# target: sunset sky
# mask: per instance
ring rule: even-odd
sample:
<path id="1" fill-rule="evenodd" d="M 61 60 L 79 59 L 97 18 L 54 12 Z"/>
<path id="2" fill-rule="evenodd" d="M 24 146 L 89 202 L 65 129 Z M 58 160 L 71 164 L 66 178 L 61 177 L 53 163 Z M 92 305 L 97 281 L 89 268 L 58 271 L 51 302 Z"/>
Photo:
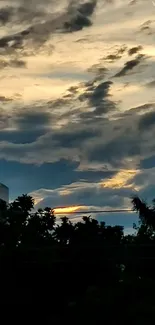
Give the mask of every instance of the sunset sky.
<path id="1" fill-rule="evenodd" d="M 155 7 L 151 1 L 147 0 L 25 0 L 0 0 L 0 161 L 0 181 L 10 187 L 10 200 L 25 192 L 34 196 L 37 207 L 45 207 L 81 206 L 91 210 L 131 208 L 130 200 L 132 194 L 137 194 L 148 201 L 155 197 L 155 35 Z M 106 222 L 123 224 L 129 229 L 136 218 L 134 214 L 126 215 L 108 215 L 104 215 Z M 100 220 L 103 216 L 95 216 Z"/>

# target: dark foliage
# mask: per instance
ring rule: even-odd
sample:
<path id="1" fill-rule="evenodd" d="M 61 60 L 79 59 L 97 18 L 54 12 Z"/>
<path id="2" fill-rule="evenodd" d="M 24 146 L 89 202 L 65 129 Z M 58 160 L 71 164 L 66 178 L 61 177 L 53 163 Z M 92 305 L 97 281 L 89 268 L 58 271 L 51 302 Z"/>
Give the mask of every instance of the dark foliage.
<path id="1" fill-rule="evenodd" d="M 75 323 L 86 322 L 94 324 L 108 324 L 112 322 L 122 324 L 126 323 L 155 324 L 155 301 L 154 297 L 155 279 L 155 200 L 151 208 L 137 197 L 132 200 L 133 209 L 139 213 L 139 226 L 134 226 L 137 234 L 124 236 L 123 227 L 119 226 L 108 226 L 103 222 L 99 223 L 94 219 L 84 216 L 82 221 L 74 224 L 66 217 L 60 218 L 62 223 L 58 224 L 52 210 L 48 208 L 33 213 L 34 202 L 31 197 L 24 195 L 10 204 L 0 201 L 0 268 L 1 282 L 0 299 L 2 320 L 4 312 L 5 322 L 12 321 L 41 322 L 49 324 L 55 324 L 59 322 Z M 6 313 L 6 309 L 13 311 Z"/>

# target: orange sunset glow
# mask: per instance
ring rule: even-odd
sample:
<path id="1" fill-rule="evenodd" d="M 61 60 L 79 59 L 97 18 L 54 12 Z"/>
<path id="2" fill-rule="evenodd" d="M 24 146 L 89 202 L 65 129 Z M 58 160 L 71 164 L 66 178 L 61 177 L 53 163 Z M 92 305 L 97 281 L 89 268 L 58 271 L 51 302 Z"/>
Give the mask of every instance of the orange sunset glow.
<path id="1" fill-rule="evenodd" d="M 82 209 L 80 208 L 84 209 L 86 207 L 80 206 L 72 206 L 70 207 L 60 207 L 56 208 L 53 210 L 55 214 L 61 214 L 68 213 L 72 213 L 77 212 L 75 211 Z"/>

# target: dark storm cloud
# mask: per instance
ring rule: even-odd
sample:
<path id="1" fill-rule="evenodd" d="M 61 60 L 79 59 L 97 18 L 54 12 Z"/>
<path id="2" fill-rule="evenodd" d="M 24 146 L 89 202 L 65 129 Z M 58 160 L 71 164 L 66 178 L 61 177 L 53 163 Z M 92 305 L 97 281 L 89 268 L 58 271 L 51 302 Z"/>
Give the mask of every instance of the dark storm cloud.
<path id="1" fill-rule="evenodd" d="M 142 198 L 144 200 L 149 202 L 147 203 L 151 203 L 152 199 L 154 199 L 155 198 L 154 193 L 154 169 L 153 167 L 152 171 L 150 167 L 148 171 L 148 166 L 145 166 L 146 168 L 142 170 L 134 177 L 134 181 L 136 184 L 136 185 L 141 187 L 141 188 L 138 192 L 138 196 Z"/>
<path id="2" fill-rule="evenodd" d="M 15 104 L 13 104 L 13 112 L 8 119 L 14 129 L 6 130 L 1 128 L 0 135 L 0 140 L 15 144 L 26 143 L 32 143 L 42 136 L 46 134 L 48 135 L 46 141 L 52 141 L 53 148 L 79 148 L 83 143 L 83 142 L 92 138 L 101 136 L 101 128 L 95 127 L 94 123 L 95 119 L 102 117 L 102 122 L 105 119 L 105 123 L 108 120 L 104 118 L 104 114 L 116 107 L 114 102 L 110 98 L 109 91 L 112 84 L 111 82 L 95 82 L 93 81 L 80 84 L 75 88 L 72 87 L 68 89 L 69 94 L 66 98 L 66 94 L 62 98 L 52 101 L 42 103 L 42 105 L 35 105 L 32 111 L 32 107 L 15 108 Z M 56 130 L 52 131 L 54 125 L 62 119 L 66 118 L 73 121 L 73 123 L 68 123 L 63 129 L 58 131 Z M 79 104 L 85 102 L 86 110 L 82 113 L 79 109 Z M 82 123 L 75 125 L 74 123 L 74 116 Z M 62 108 L 67 107 L 67 112 L 63 112 Z M 93 112 L 89 112 L 91 106 L 93 108 Z M 101 124 L 101 120 L 98 120 L 98 126 Z M 84 126 L 84 125 L 88 121 L 90 125 Z M 43 107 L 47 109 L 43 112 Z M 74 106 L 77 105 L 77 108 Z"/>
<path id="3" fill-rule="evenodd" d="M 134 158 L 140 154 L 140 146 L 137 140 L 133 138 L 133 136 L 132 135 L 128 135 L 123 132 L 122 133 L 122 134 L 111 140 L 104 144 L 96 144 L 96 146 L 91 148 L 90 149 L 88 153 L 88 159 L 90 160 L 94 160 L 100 162 L 104 162 L 112 164 L 115 168 L 119 168 L 123 167 L 124 163 L 123 162 L 124 158 L 128 158 L 130 157 Z"/>
<path id="4" fill-rule="evenodd" d="M 154 152 L 154 138 L 155 134 L 154 130 L 155 120 L 155 112 L 147 112 L 155 106 L 155 103 L 148 103 L 135 108 L 130 109 L 128 112 L 122 113 L 120 120 L 112 121 L 107 121 L 101 123 L 103 124 L 98 124 L 98 128 L 102 126 L 102 141 L 98 137 L 97 141 L 93 142 L 91 146 L 87 148 L 86 144 L 88 161 L 93 161 L 107 163 L 111 164 L 114 168 L 125 168 L 126 166 L 125 160 L 132 157 L 133 160 L 138 158 L 140 162 L 140 157 L 146 157 Z M 138 113 L 147 113 L 142 115 Z"/>
<path id="5" fill-rule="evenodd" d="M 76 86 L 69 88 L 64 95 L 56 100 L 45 102 L 32 108 L 28 107 L 19 110 L 19 114 L 15 113 L 12 117 L 13 124 L 16 130 L 14 132 L 3 129 L 3 133 L 1 132 L 0 141 L 6 141 L 1 143 L 0 154 L 2 158 L 13 159 L 28 163 L 37 162 L 56 161 L 65 158 L 77 161 L 81 160 L 109 164 L 115 168 L 124 168 L 124 159 L 133 157 L 133 159 L 141 154 L 141 142 L 139 141 L 141 134 L 139 126 L 139 122 L 142 117 L 137 114 L 148 111 L 154 107 L 154 103 L 146 103 L 138 107 L 132 108 L 126 112 L 115 114 L 116 121 L 108 119 L 107 114 L 114 109 L 116 113 L 117 103 L 111 99 L 110 91 L 113 84 L 111 81 L 96 80 L 95 78 L 87 82 L 80 83 Z M 58 129 L 54 128 L 57 124 L 61 125 L 62 120 L 63 129 Z M 136 60 L 142 61 L 145 56 L 138 55 Z M 132 68 L 133 64 L 125 69 Z M 19 145 L 26 142 L 25 146 Z M 64 120 L 68 122 L 64 125 Z"/>
<path id="6" fill-rule="evenodd" d="M 4 131 L 6 130 L 0 130 L 0 141 L 5 141 L 10 142 L 14 144 L 24 144 L 31 143 L 37 140 L 37 138 L 38 138 L 45 133 L 45 129 L 35 130 L 31 129 L 33 130 L 10 130 Z"/>
<path id="7" fill-rule="evenodd" d="M 139 194 L 140 194 L 139 196 L 146 201 L 151 204 L 152 204 L 152 200 L 155 198 L 154 191 L 154 184 L 151 184 L 151 180 L 152 181 L 151 179 L 149 185 L 147 185 L 144 187 L 143 188 L 140 192 Z M 145 175 L 143 178 L 143 183 L 141 184 L 144 184 L 145 179 Z"/>
<path id="8" fill-rule="evenodd" d="M 14 51 L 19 48 L 22 48 L 22 44 L 24 39 L 23 34 L 23 32 L 19 32 L 21 33 L 13 34 L 14 35 L 7 36 L 0 38 L 0 51 L 1 49 L 3 50 L 2 54 L 5 54 L 4 50 L 8 51 L 8 54 L 10 54 L 11 50 L 13 51 L 14 49 Z M 29 30 L 27 30 L 27 35 L 29 34 Z M 25 30 L 25 34 L 26 36 L 26 32 Z"/>
<path id="9" fill-rule="evenodd" d="M 10 25 L 14 24 L 18 24 L 31 23 L 36 21 L 42 18 L 46 17 L 47 13 L 45 10 L 38 9 L 38 7 L 28 6 L 23 6 L 19 5 L 19 7 L 15 6 L 16 7 L 11 6 L 7 6 L 0 9 L 0 24 L 4 26 L 4 25 L 8 24 Z"/>
<path id="10" fill-rule="evenodd" d="M 101 118 L 99 117 L 105 118 L 105 114 L 112 111 L 116 109 L 117 103 L 112 100 L 110 93 L 110 89 L 113 83 L 110 81 L 104 81 L 106 82 L 100 81 L 100 77 L 95 77 L 92 81 L 81 83 L 77 86 L 69 88 L 67 92 L 62 98 L 52 101 L 47 102 L 49 107 L 58 111 L 62 107 L 68 107 L 67 113 L 62 113 L 61 118 L 67 118 L 75 116 L 79 120 L 88 120 L 95 118 Z M 83 111 L 79 110 L 79 107 L 84 104 L 86 109 Z"/>
<path id="11" fill-rule="evenodd" d="M 125 76 L 128 72 L 132 70 L 140 64 L 146 57 L 145 55 L 141 54 L 139 54 L 135 59 L 128 61 L 124 64 L 124 66 L 121 71 L 116 74 L 115 77 L 118 77 Z"/>
<path id="12" fill-rule="evenodd" d="M 4 24 L 8 24 L 8 27 L 11 27 L 13 25 L 20 25 L 25 24 L 32 25 L 32 23 L 42 22 L 40 21 L 46 19 L 47 20 L 48 17 L 50 13 L 49 6 L 49 5 L 53 7 L 52 8 L 53 10 L 55 4 L 55 0 L 46 0 L 43 2 L 39 0 L 10 0 L 10 5 L 3 6 L 0 10 L 0 22 L 4 27 Z M 19 26 L 20 28 L 21 30 L 21 26 Z"/>
<path id="13" fill-rule="evenodd" d="M 31 143 L 35 141 L 41 136 L 45 134 L 50 130 L 51 118 L 52 118 L 50 113 L 46 112 L 44 112 L 34 111 L 25 108 L 25 110 L 20 110 L 19 108 L 18 112 L 11 114 L 8 117 L 3 111 L 3 121 L 5 117 L 5 125 L 3 122 L 3 127 L 1 127 L 0 132 L 0 141 L 5 141 L 10 142 L 16 144 L 22 144 Z M 10 129 L 8 131 L 8 126 L 10 126 Z"/>
<path id="14" fill-rule="evenodd" d="M 143 158 L 140 162 L 140 168 L 143 169 L 150 169 L 155 167 L 155 155 L 152 156 L 148 158 L 144 159 Z"/>
<path id="15" fill-rule="evenodd" d="M 140 130 L 144 130 L 148 128 L 150 129 L 150 128 L 155 126 L 155 112 L 150 112 L 148 113 L 147 113 L 140 118 L 139 125 Z"/>
<path id="16" fill-rule="evenodd" d="M 84 101 L 88 101 L 88 103 L 91 107 L 95 108 L 95 111 L 90 113 L 94 116 L 100 116 L 105 113 L 116 108 L 116 106 L 114 102 L 110 100 L 109 99 L 110 96 L 109 93 L 110 88 L 113 83 L 110 81 L 105 81 L 107 82 L 102 82 L 97 85 L 94 85 L 96 84 L 87 87 L 83 94 L 79 96 L 79 100 L 83 102 Z"/>
<path id="17" fill-rule="evenodd" d="M 34 110 L 32 111 L 24 112 L 23 114 L 22 111 L 19 115 L 19 112 L 17 116 L 15 119 L 17 126 L 21 129 L 27 129 L 27 130 L 31 128 L 35 129 L 39 129 L 43 127 L 43 128 L 50 124 L 51 122 L 51 114 L 47 112 L 43 112 L 43 111 L 40 112 L 36 110 L 35 112 Z"/>
<path id="18" fill-rule="evenodd" d="M 30 26 L 25 28 L 21 31 L 11 35 L 2 37 L 0 40 L 0 50 L 3 50 L 3 54 L 7 53 L 9 54 L 13 53 L 18 50 L 22 50 L 26 47 L 25 42 L 27 43 L 27 46 L 30 46 L 30 43 L 33 42 L 33 48 L 43 46 L 50 37 L 52 33 L 68 33 L 77 31 L 81 30 L 85 27 L 91 26 L 92 22 L 90 19 L 95 9 L 97 4 L 97 0 L 93 0 L 82 4 L 77 4 L 73 1 L 70 2 L 67 9 L 65 13 L 60 13 L 60 15 L 54 17 L 51 13 L 46 13 L 44 19 L 41 23 L 39 22 L 34 23 L 34 22 L 31 16 L 34 10 L 31 11 L 31 15 L 27 14 L 27 18 L 29 22 Z M 20 7 L 16 12 L 16 17 L 23 22 L 23 15 L 25 9 Z M 12 12 L 10 8 L 8 8 L 8 16 L 4 19 L 11 19 L 11 12 Z M 7 11 L 6 9 L 2 11 Z M 2 14 L 4 17 L 4 12 Z"/>
<path id="19" fill-rule="evenodd" d="M 75 126 L 69 130 L 69 125 L 67 129 L 68 130 L 59 131 L 61 132 L 53 134 L 52 139 L 55 143 L 56 141 L 56 146 L 65 147 L 69 148 L 70 147 L 75 148 L 73 147 L 78 147 L 82 146 L 84 140 L 90 139 L 96 136 L 100 136 L 101 134 L 101 130 L 98 130 L 97 128 L 93 130 L 91 128 L 86 130 L 78 128 L 77 130 L 75 127 Z"/>
<path id="20" fill-rule="evenodd" d="M 1 8 L 0 11 L 0 24 L 4 26 L 6 24 L 10 21 L 13 13 L 13 8 L 8 6 L 7 7 Z"/>
<path id="21" fill-rule="evenodd" d="M 140 45 L 138 46 L 133 47 L 128 50 L 128 53 L 131 57 L 131 55 L 135 54 L 143 49 L 144 48 Z"/>
<path id="22" fill-rule="evenodd" d="M 80 13 L 85 16 L 91 16 L 93 13 L 95 9 L 97 4 L 97 0 L 92 0 L 94 1 L 89 1 L 85 3 L 81 4 L 81 5 L 78 10 L 79 10 Z"/>
<path id="23" fill-rule="evenodd" d="M 72 15 L 73 13 L 73 17 L 72 17 L 67 21 L 64 23 L 64 27 L 66 31 L 72 32 L 80 30 L 84 28 L 84 27 L 88 27 L 92 25 L 92 23 L 89 17 L 91 17 L 95 9 L 97 4 L 97 0 L 93 0 L 82 4 L 78 5 L 74 2 L 76 1 L 71 1 L 68 7 L 68 13 Z"/>
<path id="24" fill-rule="evenodd" d="M 154 128 L 146 128 L 145 132 L 139 128 L 139 122 L 142 117 L 136 110 L 131 110 L 129 115 L 124 114 L 120 119 L 113 120 L 101 118 L 97 120 L 95 119 L 89 120 L 88 117 L 75 122 L 69 123 L 63 126 L 63 129 L 53 129 L 51 126 L 45 127 L 38 122 L 38 127 L 35 128 L 36 123 L 34 118 L 32 118 L 33 123 L 26 123 L 25 129 L 19 118 L 17 131 L 22 133 L 17 135 L 19 139 L 23 137 L 22 132 L 27 131 L 27 138 L 32 135 L 30 130 L 36 131 L 37 137 L 40 129 L 44 134 L 31 143 L 24 140 L 25 146 L 13 142 L 13 141 L 0 143 L 0 157 L 9 160 L 20 161 L 26 163 L 39 163 L 59 161 L 61 159 L 67 159 L 71 161 L 77 161 L 89 166 L 89 162 L 96 164 L 97 163 L 109 166 L 112 170 L 114 169 L 127 168 L 126 159 L 133 160 L 132 169 L 135 161 L 141 157 L 146 158 L 153 152 L 154 138 L 155 135 Z M 69 116 L 73 121 L 73 113 Z M 43 118 L 39 117 L 39 121 Z M 35 135 L 34 131 L 33 138 Z"/>
<path id="25" fill-rule="evenodd" d="M 84 28 L 85 27 L 90 27 L 92 23 L 91 22 L 87 17 L 81 15 L 77 15 L 77 17 L 73 18 L 68 22 L 68 21 L 64 23 L 64 31 L 67 32 L 65 31 L 71 32 L 78 31 Z"/>
<path id="26" fill-rule="evenodd" d="M 21 32 L 7 36 L 1 38 L 0 41 L 0 47 L 1 53 L 2 55 L 7 54 L 13 54 L 17 51 L 20 50 L 24 50 L 24 41 L 28 42 L 29 41 L 34 41 L 33 46 L 34 50 L 36 45 L 38 47 L 40 46 L 44 43 L 45 43 L 48 38 L 48 32 L 46 36 L 46 31 L 44 30 L 43 34 L 42 32 L 42 28 L 39 29 L 41 29 L 40 32 L 37 33 L 37 27 L 36 29 L 33 27 L 29 27 Z"/>

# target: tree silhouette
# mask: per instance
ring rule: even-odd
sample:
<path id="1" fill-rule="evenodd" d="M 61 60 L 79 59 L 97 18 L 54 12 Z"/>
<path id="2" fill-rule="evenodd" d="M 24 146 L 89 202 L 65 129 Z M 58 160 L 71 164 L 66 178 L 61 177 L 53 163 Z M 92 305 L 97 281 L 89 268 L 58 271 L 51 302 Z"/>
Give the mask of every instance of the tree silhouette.
<path id="1" fill-rule="evenodd" d="M 137 235 L 138 239 L 142 239 L 143 243 L 144 242 L 148 241 L 154 238 L 155 228 L 155 208 L 154 203 L 155 201 L 153 199 L 153 206 L 151 207 L 144 201 L 142 200 L 138 197 L 133 197 L 132 202 L 133 206 L 133 210 L 135 210 L 139 215 L 139 226 L 137 227 L 135 227 L 137 231 Z"/>
<path id="2" fill-rule="evenodd" d="M 34 200 L 29 195 L 24 195 L 7 205 L 4 201 L 0 201 L 0 265 L 1 293 L 0 298 L 1 304 L 14 305 L 14 310 L 18 313 L 19 308 L 25 310 L 31 319 L 33 314 L 35 322 L 41 320 L 48 323 L 66 322 L 77 320 L 78 324 L 84 317 L 88 323 L 115 322 L 124 323 L 124 316 L 129 322 L 135 321 L 142 324 L 154 324 L 155 318 L 153 311 L 154 306 L 155 270 L 155 220 L 155 199 L 151 207 L 139 198 L 135 196 L 132 200 L 133 209 L 139 214 L 139 225 L 134 227 L 136 231 L 134 235 L 124 235 L 122 226 L 109 226 L 90 217 L 84 216 L 80 222 L 74 223 L 67 217 L 57 219 L 50 207 L 34 211 Z"/>
<path id="3" fill-rule="evenodd" d="M 74 227 L 70 220 L 66 217 L 59 218 L 61 219 L 61 225 L 57 225 L 57 226 L 55 230 L 55 237 L 57 241 L 61 244 L 65 244 L 63 245 L 69 244 L 71 239 L 72 239 L 74 231 Z"/>

